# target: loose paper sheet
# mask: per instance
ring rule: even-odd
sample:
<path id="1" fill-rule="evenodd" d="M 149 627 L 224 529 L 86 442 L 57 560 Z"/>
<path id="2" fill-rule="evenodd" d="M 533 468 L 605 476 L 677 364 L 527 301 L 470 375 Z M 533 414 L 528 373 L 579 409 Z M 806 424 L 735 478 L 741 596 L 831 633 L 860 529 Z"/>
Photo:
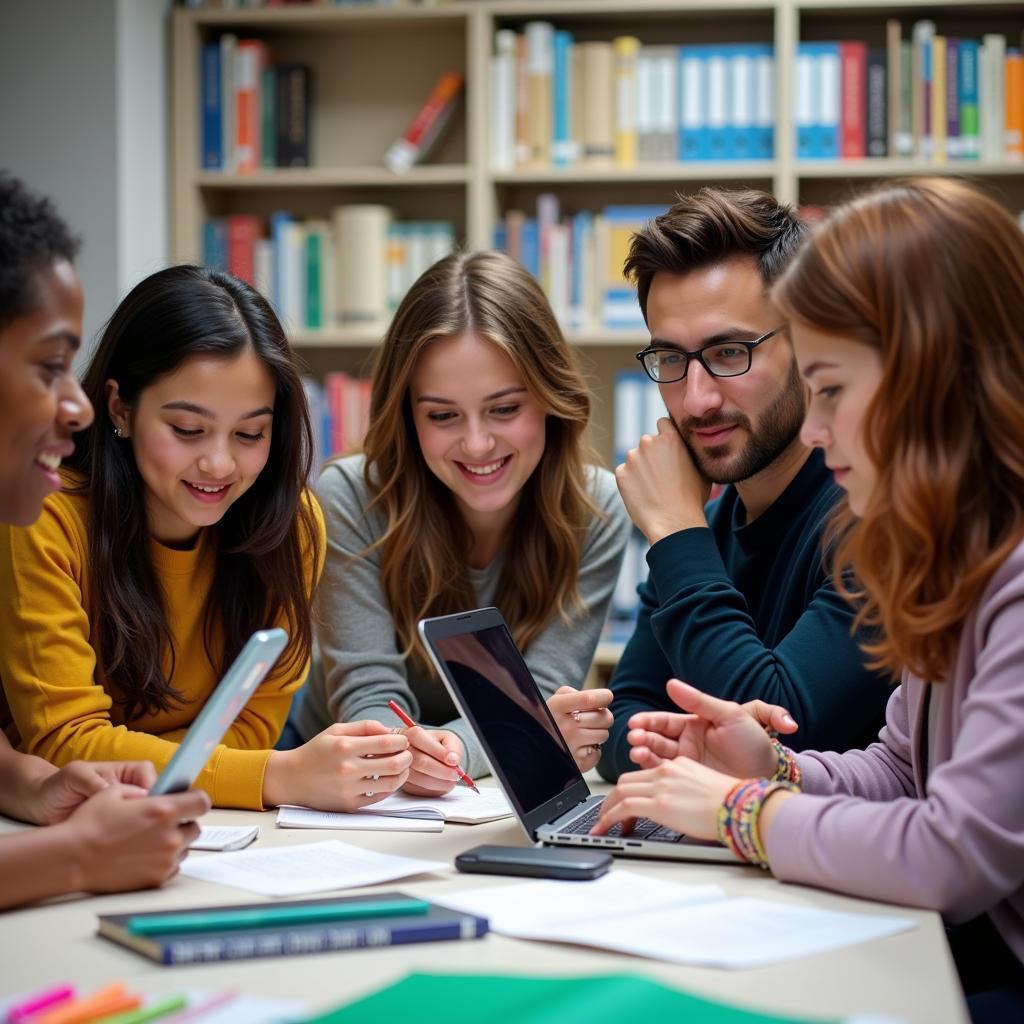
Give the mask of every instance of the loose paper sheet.
<path id="1" fill-rule="evenodd" d="M 431 871 L 448 869 L 445 863 L 385 854 L 334 841 L 293 845 L 225 854 L 217 857 L 190 857 L 182 865 L 181 874 L 270 896 L 289 896 L 370 885 Z"/>
<path id="2" fill-rule="evenodd" d="M 543 881 L 441 894 L 434 901 L 489 918 L 491 930 L 512 936 L 589 945 L 682 964 L 734 968 L 762 966 L 894 934 L 916 926 L 907 918 L 833 911 L 759 899 L 728 899 L 717 886 L 684 886 L 616 870 L 593 882 Z"/>

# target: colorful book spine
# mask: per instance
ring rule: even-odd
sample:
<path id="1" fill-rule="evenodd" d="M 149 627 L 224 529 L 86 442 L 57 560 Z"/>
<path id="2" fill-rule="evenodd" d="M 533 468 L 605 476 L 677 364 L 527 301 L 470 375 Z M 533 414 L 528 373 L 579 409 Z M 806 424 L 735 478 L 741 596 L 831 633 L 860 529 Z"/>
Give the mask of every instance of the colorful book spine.
<path id="1" fill-rule="evenodd" d="M 945 67 L 946 74 L 945 89 L 946 156 L 950 159 L 958 159 L 962 154 L 960 92 L 960 60 L 961 40 L 947 36 Z"/>
<path id="2" fill-rule="evenodd" d="M 845 41 L 839 44 L 841 75 L 841 99 L 840 156 L 845 159 L 858 159 L 866 156 L 866 103 L 867 45 L 859 41 Z"/>
<path id="3" fill-rule="evenodd" d="M 464 79 L 460 72 L 448 71 L 443 73 L 420 108 L 406 132 L 389 147 L 384 157 L 384 164 L 395 173 L 404 173 L 417 163 L 424 159 L 438 139 L 444 127 L 452 117 L 464 84 Z"/>
<path id="4" fill-rule="evenodd" d="M 1004 159 L 1015 163 L 1024 161 L 1024 55 L 1018 48 L 1007 49 L 1004 68 L 1005 115 L 1004 122 Z"/>
<path id="5" fill-rule="evenodd" d="M 980 48 L 978 40 L 960 39 L 959 65 L 960 156 L 967 159 L 978 159 L 981 154 L 981 141 L 979 107 L 979 58 Z"/>
<path id="6" fill-rule="evenodd" d="M 222 166 L 222 130 L 221 126 L 222 108 L 221 83 L 221 49 L 219 43 L 203 45 L 201 56 L 201 140 L 202 168 L 209 170 L 220 170 Z"/>
<path id="7" fill-rule="evenodd" d="M 639 40 L 631 36 L 619 36 L 612 41 L 615 58 L 615 99 L 614 114 L 615 120 L 614 143 L 615 165 L 626 168 L 634 166 L 637 161 L 637 136 L 636 113 L 637 96 L 636 63 L 639 50 Z"/>
<path id="8" fill-rule="evenodd" d="M 543 167 L 549 165 L 551 157 L 554 56 L 554 28 L 549 22 L 531 21 L 525 25 L 526 49 L 526 92 L 527 104 L 526 117 L 527 167 Z"/>
<path id="9" fill-rule="evenodd" d="M 679 51 L 679 79 L 680 91 L 679 102 L 680 120 L 678 146 L 678 160 L 686 162 L 707 159 L 710 155 L 710 147 L 706 145 L 707 119 L 707 63 L 704 56 L 704 47 L 684 44 Z"/>
<path id="10" fill-rule="evenodd" d="M 867 138 L 867 156 L 877 158 L 888 156 L 888 103 L 886 70 L 887 66 L 887 51 L 872 48 L 868 53 L 866 90 Z"/>
<path id="11" fill-rule="evenodd" d="M 278 167 L 310 167 L 310 112 L 311 72 L 309 66 L 298 64 L 278 65 L 276 72 L 276 92 L 275 103 L 276 125 L 275 147 Z"/>
<path id="12" fill-rule="evenodd" d="M 554 33 L 553 94 L 553 136 L 551 146 L 552 163 L 556 166 L 570 166 L 576 161 L 576 148 L 572 133 L 572 106 L 574 99 L 572 88 L 572 65 L 573 37 L 568 31 L 559 30 Z"/>

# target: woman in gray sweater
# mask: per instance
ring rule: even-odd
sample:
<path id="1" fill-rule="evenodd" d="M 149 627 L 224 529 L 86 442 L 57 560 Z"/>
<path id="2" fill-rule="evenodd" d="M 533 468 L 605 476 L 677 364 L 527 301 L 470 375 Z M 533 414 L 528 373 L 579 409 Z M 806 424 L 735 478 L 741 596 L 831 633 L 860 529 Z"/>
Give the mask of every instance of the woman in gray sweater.
<path id="1" fill-rule="evenodd" d="M 669 692 L 688 715 L 636 715 L 631 721 L 634 758 L 646 769 L 625 777 L 605 804 L 599 831 L 641 814 L 694 836 L 718 837 L 743 859 L 768 867 L 780 879 L 942 912 L 974 1021 L 1024 1021 L 1024 379 L 1024 234 L 1000 204 L 959 181 L 923 178 L 884 186 L 834 211 L 776 285 L 776 300 L 790 327 L 797 359 L 813 395 L 802 433 L 805 443 L 822 448 L 849 502 L 837 525 L 836 578 L 874 638 L 864 646 L 874 664 L 901 676 L 877 742 L 864 750 L 794 754 L 771 740 L 743 709 L 674 681 Z"/>
<path id="2" fill-rule="evenodd" d="M 296 702 L 292 722 L 303 739 L 338 721 L 374 720 L 397 726 L 390 699 L 428 728 L 408 731 L 414 755 L 406 792 L 437 795 L 453 788 L 458 763 L 472 776 L 489 771 L 479 746 L 434 673 L 416 632 L 418 619 L 493 604 L 502 611 L 581 769 L 594 766 L 611 720 L 609 690 L 579 691 L 599 637 L 631 527 L 610 472 L 589 465 L 583 436 L 590 414 L 590 396 L 574 355 L 535 279 L 514 260 L 497 252 L 446 256 L 421 276 L 402 301 L 379 351 L 373 374 L 370 425 L 363 453 L 329 463 L 317 487 L 327 526 L 327 561 L 317 597 L 320 662 Z"/>

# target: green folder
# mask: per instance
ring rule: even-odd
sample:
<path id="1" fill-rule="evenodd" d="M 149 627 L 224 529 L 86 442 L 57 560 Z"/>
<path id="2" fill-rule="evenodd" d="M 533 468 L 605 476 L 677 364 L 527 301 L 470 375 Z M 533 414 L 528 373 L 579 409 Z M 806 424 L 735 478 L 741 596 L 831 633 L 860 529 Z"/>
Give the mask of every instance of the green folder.
<path id="1" fill-rule="evenodd" d="M 801 1018 L 759 1013 L 689 995 L 638 975 L 622 974 L 586 976 L 572 978 L 476 974 L 470 975 L 413 973 L 402 980 L 360 1000 L 308 1020 L 305 1024 L 380 1024 L 385 1021 L 413 1020 L 426 1006 L 433 1007 L 446 1024 L 562 1024 L 569 1019 L 595 1024 L 619 1024 L 642 1016 L 656 1021 L 692 1024 L 835 1024 L 823 1018 Z"/>

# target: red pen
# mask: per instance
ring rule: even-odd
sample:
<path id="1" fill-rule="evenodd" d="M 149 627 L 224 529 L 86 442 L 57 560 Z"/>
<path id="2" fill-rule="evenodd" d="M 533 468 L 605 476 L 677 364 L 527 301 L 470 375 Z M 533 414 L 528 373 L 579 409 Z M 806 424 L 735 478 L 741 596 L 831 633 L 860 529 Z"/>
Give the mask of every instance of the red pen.
<path id="1" fill-rule="evenodd" d="M 412 728 L 418 725 L 394 700 L 388 700 L 388 707 L 396 714 L 406 727 Z M 464 784 L 472 789 L 479 794 L 480 792 L 473 780 L 457 765 L 453 768 L 457 773 Z M 445 767 L 452 767 L 446 764 Z"/>

